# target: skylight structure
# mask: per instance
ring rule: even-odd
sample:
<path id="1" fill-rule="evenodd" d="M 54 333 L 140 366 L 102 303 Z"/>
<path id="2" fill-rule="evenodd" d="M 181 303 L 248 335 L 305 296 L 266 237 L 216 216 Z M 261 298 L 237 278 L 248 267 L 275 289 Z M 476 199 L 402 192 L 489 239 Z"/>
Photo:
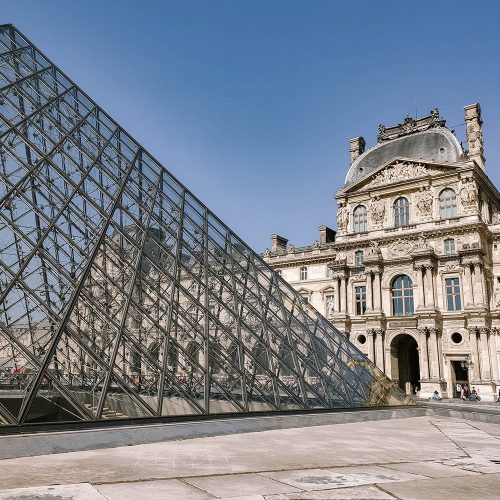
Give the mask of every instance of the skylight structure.
<path id="1" fill-rule="evenodd" d="M 409 404 L 409 399 L 217 217 L 161 165 L 12 25 L 0 26 L 0 425 L 21 425 L 38 422 L 93 421 L 108 419 L 361 407 Z"/>

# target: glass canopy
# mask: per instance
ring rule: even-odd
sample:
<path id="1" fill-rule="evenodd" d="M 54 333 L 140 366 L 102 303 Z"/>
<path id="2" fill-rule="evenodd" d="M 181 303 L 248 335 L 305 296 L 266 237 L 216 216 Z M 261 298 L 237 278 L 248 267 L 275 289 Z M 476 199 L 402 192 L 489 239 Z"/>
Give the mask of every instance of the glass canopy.
<path id="1" fill-rule="evenodd" d="M 0 425 L 24 425 L 30 423 L 273 411 L 362 407 L 407 404 L 412 402 L 358 350 L 222 222 L 35 47 L 10 24 L 0 28 Z"/>

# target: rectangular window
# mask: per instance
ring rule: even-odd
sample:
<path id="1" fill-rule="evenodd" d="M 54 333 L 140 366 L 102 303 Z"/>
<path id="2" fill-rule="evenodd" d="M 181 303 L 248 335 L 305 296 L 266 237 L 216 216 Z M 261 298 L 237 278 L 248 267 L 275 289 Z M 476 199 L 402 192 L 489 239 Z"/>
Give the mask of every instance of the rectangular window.
<path id="1" fill-rule="evenodd" d="M 455 240 L 453 239 L 446 239 L 444 243 L 445 245 L 445 254 L 455 254 Z"/>
<path id="2" fill-rule="evenodd" d="M 445 281 L 447 309 L 449 311 L 461 310 L 461 304 L 460 287 L 459 278 L 446 278 Z"/>
<path id="3" fill-rule="evenodd" d="M 355 252 L 355 265 L 363 265 L 364 261 L 364 255 L 363 251 L 360 250 Z"/>
<path id="4" fill-rule="evenodd" d="M 300 280 L 307 280 L 308 278 L 308 271 L 307 267 L 301 267 L 300 270 Z"/>
<path id="5" fill-rule="evenodd" d="M 333 271 L 334 273 L 333 269 L 327 266 L 326 274 L 327 278 L 332 278 L 333 276 Z"/>
<path id="6" fill-rule="evenodd" d="M 359 286 L 355 287 L 355 309 L 356 315 L 360 316 L 364 314 L 366 310 L 366 286 Z"/>

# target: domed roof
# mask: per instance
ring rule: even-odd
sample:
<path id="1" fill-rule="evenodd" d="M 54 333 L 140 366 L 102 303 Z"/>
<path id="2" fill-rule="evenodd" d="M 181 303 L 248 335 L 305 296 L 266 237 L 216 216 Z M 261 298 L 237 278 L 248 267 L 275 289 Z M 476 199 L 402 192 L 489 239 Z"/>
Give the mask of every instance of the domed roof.
<path id="1" fill-rule="evenodd" d="M 437 127 L 415 133 L 380 143 L 365 152 L 354 161 L 347 174 L 345 181 L 346 185 L 351 184 L 395 158 L 406 158 L 418 161 L 432 161 L 442 163 L 457 163 L 462 157 L 464 152 L 455 136 L 447 129 L 443 127 Z"/>

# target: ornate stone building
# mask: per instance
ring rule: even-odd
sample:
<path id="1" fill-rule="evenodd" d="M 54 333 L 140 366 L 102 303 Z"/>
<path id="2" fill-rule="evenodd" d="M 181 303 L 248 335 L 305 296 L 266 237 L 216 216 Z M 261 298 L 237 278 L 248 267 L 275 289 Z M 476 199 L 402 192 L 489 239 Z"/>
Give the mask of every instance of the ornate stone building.
<path id="1" fill-rule="evenodd" d="M 452 131 L 447 129 L 436 109 L 428 116 L 417 120 L 407 117 L 402 124 L 391 127 L 379 126 L 378 143 L 366 151 L 363 137 L 350 139 L 351 164 L 344 185 L 335 195 L 338 206 L 337 231 L 320 226 L 320 239 L 309 247 L 295 248 L 282 236 L 272 235 L 272 248 L 263 254 L 268 263 L 281 273 L 304 297 L 342 331 L 381 369 L 409 393 L 420 390 L 420 398 L 429 397 L 436 388 L 446 397 L 456 397 L 459 383 L 468 382 L 478 389 L 484 400 L 492 400 L 500 387 L 500 194 L 485 173 L 481 112 L 478 103 L 464 107 L 468 150 L 464 150 Z"/>

